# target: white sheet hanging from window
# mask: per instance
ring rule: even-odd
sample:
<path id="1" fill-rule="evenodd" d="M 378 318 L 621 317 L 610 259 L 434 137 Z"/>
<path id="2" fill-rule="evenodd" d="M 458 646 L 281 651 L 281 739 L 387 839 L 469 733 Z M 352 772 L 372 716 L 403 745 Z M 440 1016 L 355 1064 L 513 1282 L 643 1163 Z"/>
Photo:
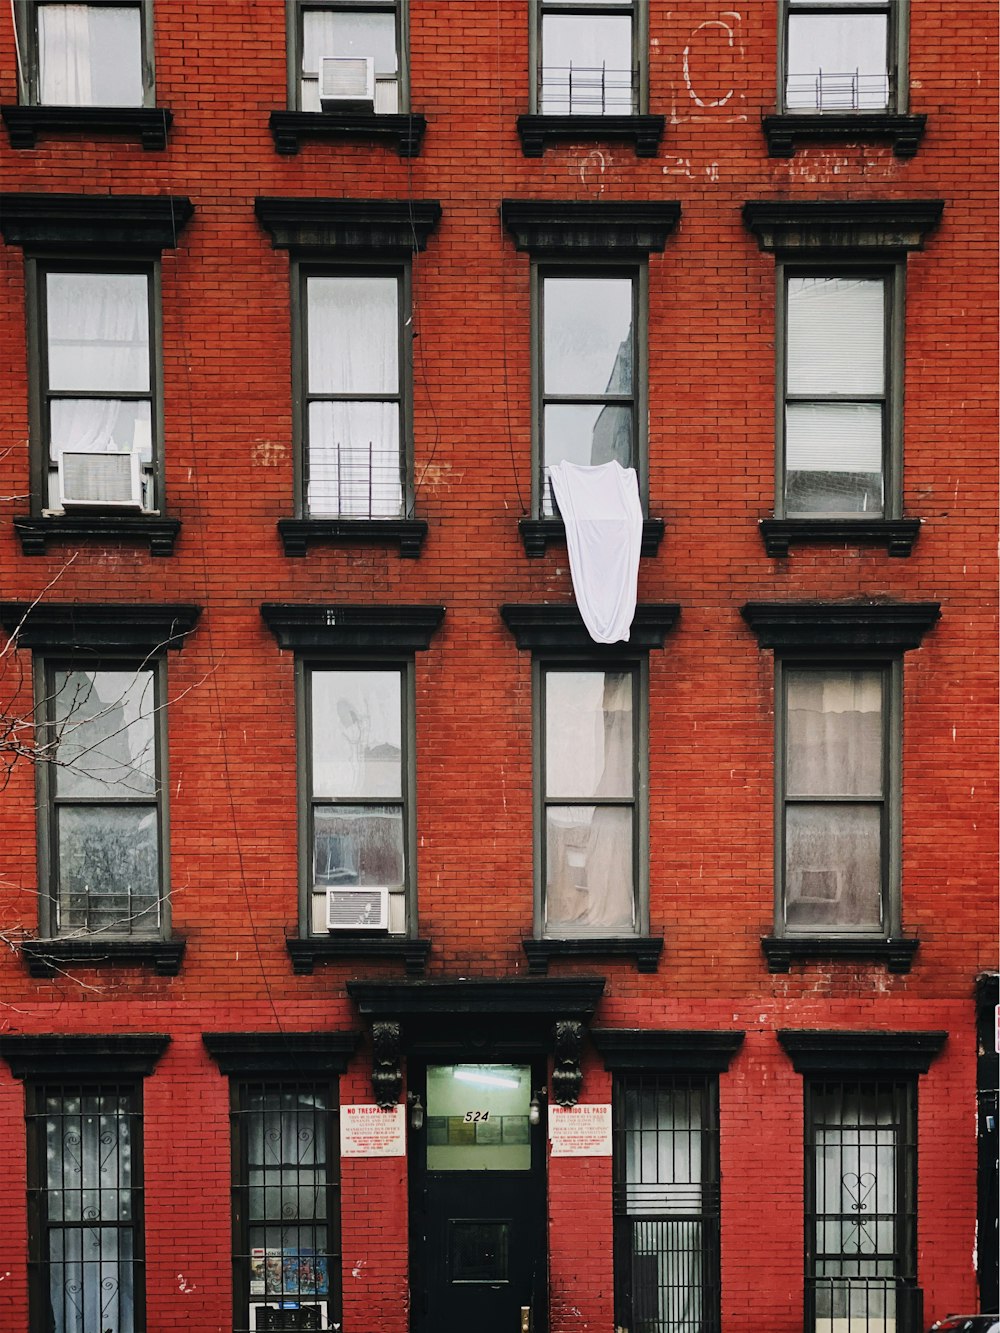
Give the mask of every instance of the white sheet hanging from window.
<path id="1" fill-rule="evenodd" d="M 577 604 L 591 639 L 599 643 L 627 642 L 635 611 L 643 519 L 635 469 L 625 469 L 616 461 L 590 468 L 564 461 L 552 466 L 549 473 L 559 510 L 565 524 L 571 576 Z"/>

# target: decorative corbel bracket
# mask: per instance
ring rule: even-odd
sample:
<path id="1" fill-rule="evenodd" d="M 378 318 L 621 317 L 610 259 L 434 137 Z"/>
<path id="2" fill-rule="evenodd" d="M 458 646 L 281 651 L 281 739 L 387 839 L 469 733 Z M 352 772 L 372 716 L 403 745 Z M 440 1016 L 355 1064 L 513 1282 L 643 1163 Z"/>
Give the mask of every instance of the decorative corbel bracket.
<path id="1" fill-rule="evenodd" d="M 402 1083 L 401 1024 L 397 1021 L 377 1020 L 371 1024 L 373 1049 L 372 1070 L 371 1077 L 374 1101 L 379 1108 L 384 1110 L 393 1108 L 400 1100 Z"/>
<path id="2" fill-rule="evenodd" d="M 583 1023 L 577 1020 L 557 1020 L 553 1028 L 554 1060 L 551 1081 L 552 1100 L 560 1107 L 569 1107 L 577 1104 L 582 1084 L 582 1070 L 581 1065 L 584 1029 Z"/>

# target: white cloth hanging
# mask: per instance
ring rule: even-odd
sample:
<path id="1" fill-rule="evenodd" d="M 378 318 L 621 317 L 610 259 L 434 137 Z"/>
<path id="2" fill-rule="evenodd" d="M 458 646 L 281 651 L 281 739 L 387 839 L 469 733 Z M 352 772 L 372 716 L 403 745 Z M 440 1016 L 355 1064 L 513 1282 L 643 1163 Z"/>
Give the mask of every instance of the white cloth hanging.
<path id="1" fill-rule="evenodd" d="M 628 640 L 635 611 L 643 518 L 635 469 L 625 469 L 616 461 L 596 466 L 582 466 L 564 460 L 549 469 L 554 494 L 565 525 L 572 583 L 578 607 L 591 639 L 602 644 Z"/>

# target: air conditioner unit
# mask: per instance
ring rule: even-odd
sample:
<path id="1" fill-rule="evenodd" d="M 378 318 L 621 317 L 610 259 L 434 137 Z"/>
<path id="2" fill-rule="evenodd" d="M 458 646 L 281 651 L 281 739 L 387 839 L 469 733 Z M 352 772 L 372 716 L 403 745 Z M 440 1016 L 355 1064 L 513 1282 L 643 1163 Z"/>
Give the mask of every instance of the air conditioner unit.
<path id="1" fill-rule="evenodd" d="M 328 1303 L 324 1301 L 298 1301 L 293 1298 L 274 1297 L 271 1302 L 250 1302 L 250 1329 L 257 1333 L 297 1333 L 301 1331 L 328 1330 L 330 1326 L 328 1319 Z"/>
<path id="2" fill-rule="evenodd" d="M 109 507 L 136 510 L 142 510 L 142 481 L 141 462 L 138 449 L 125 453 L 62 450 L 58 458 L 58 484 L 60 506 L 65 509 L 80 507 Z"/>
<path id="3" fill-rule="evenodd" d="M 387 886 L 337 886 L 326 889 L 327 925 L 328 931 L 389 931 L 389 891 Z"/>
<path id="4" fill-rule="evenodd" d="M 325 112 L 343 109 L 374 109 L 375 91 L 374 59 L 370 57 L 326 57 L 321 60 L 320 79 L 320 105 Z"/>

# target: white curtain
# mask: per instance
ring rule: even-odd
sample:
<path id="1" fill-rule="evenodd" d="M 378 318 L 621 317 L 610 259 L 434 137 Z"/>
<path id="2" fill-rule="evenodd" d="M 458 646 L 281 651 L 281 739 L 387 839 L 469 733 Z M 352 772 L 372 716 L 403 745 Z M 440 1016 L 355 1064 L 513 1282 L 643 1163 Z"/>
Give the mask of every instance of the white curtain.
<path id="1" fill-rule="evenodd" d="M 139 4 L 122 7 L 80 4 L 45 3 L 37 5 L 38 59 L 38 98 L 41 104 L 59 106 L 141 106 L 144 101 L 141 23 Z"/>

